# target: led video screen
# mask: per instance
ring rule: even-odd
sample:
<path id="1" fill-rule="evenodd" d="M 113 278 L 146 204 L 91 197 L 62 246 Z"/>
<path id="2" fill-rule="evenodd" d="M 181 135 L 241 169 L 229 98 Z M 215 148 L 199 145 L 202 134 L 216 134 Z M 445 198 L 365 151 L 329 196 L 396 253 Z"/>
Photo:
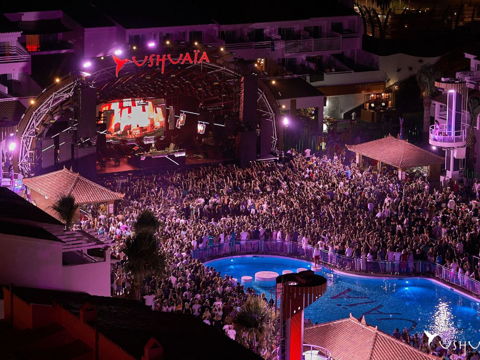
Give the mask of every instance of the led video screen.
<path id="1" fill-rule="evenodd" d="M 106 136 L 107 139 L 135 139 L 140 137 L 157 135 L 163 134 L 166 124 L 166 112 L 165 105 L 158 100 L 133 99 L 128 99 L 116 100 L 100 105 L 100 111 L 108 114 L 106 124 L 107 131 Z"/>

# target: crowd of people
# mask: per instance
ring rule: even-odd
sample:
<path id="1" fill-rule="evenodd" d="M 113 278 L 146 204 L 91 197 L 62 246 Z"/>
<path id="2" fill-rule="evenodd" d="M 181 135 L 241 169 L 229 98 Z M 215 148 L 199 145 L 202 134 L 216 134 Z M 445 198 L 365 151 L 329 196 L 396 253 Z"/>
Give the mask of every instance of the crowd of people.
<path id="1" fill-rule="evenodd" d="M 397 328 L 393 332 L 392 336 L 397 339 L 424 352 L 429 353 L 443 360 L 480 360 L 480 354 L 476 351 L 479 347 L 480 343 L 473 343 L 454 341 L 450 343 L 444 341 L 439 337 L 429 339 L 425 333 L 420 333 L 410 334 L 406 328 L 401 331 Z"/>
<path id="2" fill-rule="evenodd" d="M 457 182 L 440 188 L 433 188 L 424 176 L 413 176 L 406 180 L 400 180 L 394 171 L 386 169 L 379 172 L 370 167 L 361 169 L 354 163 L 346 162 L 343 156 L 305 156 L 293 154 L 288 161 L 254 163 L 244 170 L 233 165 L 204 167 L 161 175 L 132 176 L 107 181 L 106 186 L 125 194 L 125 199 L 120 203 L 115 216 L 91 208 L 91 215 L 82 219 L 81 227 L 94 229 L 115 239 L 115 251 L 119 259 L 123 259 L 122 248 L 126 238 L 132 235 L 132 229 L 138 215 L 145 209 L 151 210 L 162 223 L 158 235 L 161 247 L 168 255 L 168 276 L 145 284 L 145 295 L 155 293 L 153 307 L 165 311 L 181 311 L 201 317 L 206 323 L 221 327 L 233 338 L 235 330 L 230 326 L 234 312 L 241 306 L 246 297 L 243 287 L 229 277 L 221 277 L 215 270 L 205 267 L 189 255 L 192 250 L 215 244 L 253 239 L 300 243 L 333 254 L 370 260 L 405 261 L 423 260 L 444 265 L 453 274 L 476 279 L 480 278 L 478 263 L 480 237 L 479 208 L 480 184 L 469 188 Z M 115 274 L 114 284 L 117 295 L 129 289 L 129 279 L 120 262 Z"/>

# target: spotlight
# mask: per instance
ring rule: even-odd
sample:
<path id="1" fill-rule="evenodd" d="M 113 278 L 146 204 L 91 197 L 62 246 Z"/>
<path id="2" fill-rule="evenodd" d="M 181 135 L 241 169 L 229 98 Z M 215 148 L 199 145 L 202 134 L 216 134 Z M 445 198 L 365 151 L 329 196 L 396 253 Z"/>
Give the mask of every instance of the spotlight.
<path id="1" fill-rule="evenodd" d="M 17 146 L 16 142 L 13 141 L 8 144 L 8 148 L 9 152 L 14 152 Z"/>
<path id="2" fill-rule="evenodd" d="M 273 85 L 277 84 L 276 83 L 276 80 L 272 80 L 271 83 Z"/>
<path id="3" fill-rule="evenodd" d="M 166 40 L 165 43 L 166 45 L 170 45 L 171 44 L 170 40 Z"/>
<path id="4" fill-rule="evenodd" d="M 195 41 L 194 44 L 196 46 L 198 46 L 199 42 L 198 44 L 198 41 Z"/>
<path id="5" fill-rule="evenodd" d="M 133 50 L 136 50 L 137 48 L 136 44 L 135 46 L 134 44 L 132 47 Z"/>
<path id="6" fill-rule="evenodd" d="M 285 116 L 284 118 L 283 116 L 282 123 L 285 127 L 288 127 L 290 123 L 290 119 L 289 118 Z"/>
<path id="7" fill-rule="evenodd" d="M 150 48 L 154 48 L 156 45 L 157 44 L 153 41 L 149 41 L 147 44 L 147 47 Z"/>
<path id="8" fill-rule="evenodd" d="M 105 60 L 103 59 L 106 57 L 102 56 L 100 58 L 101 60 Z"/>
<path id="9" fill-rule="evenodd" d="M 437 147 L 432 145 L 431 148 L 433 150 L 437 150 Z"/>
<path id="10" fill-rule="evenodd" d="M 281 107 L 282 109 L 286 109 L 286 105 L 284 104 L 282 104 Z"/>
<path id="11" fill-rule="evenodd" d="M 118 56 L 122 55 L 123 51 L 120 49 L 116 49 L 115 51 L 114 49 L 114 53 L 117 57 Z"/>
<path id="12" fill-rule="evenodd" d="M 36 103 L 35 99 L 30 99 L 29 103 L 31 104 L 29 105 L 34 105 Z"/>
<path id="13" fill-rule="evenodd" d="M 200 134 L 204 134 L 206 129 L 206 125 L 203 123 L 198 123 L 197 126 L 197 133 Z"/>
<path id="14" fill-rule="evenodd" d="M 224 52 L 223 51 L 226 49 L 224 47 L 220 47 L 220 51 Z"/>
<path id="15" fill-rule="evenodd" d="M 92 62 L 88 60 L 84 62 L 83 61 L 82 67 L 85 69 L 90 68 L 92 66 Z"/>

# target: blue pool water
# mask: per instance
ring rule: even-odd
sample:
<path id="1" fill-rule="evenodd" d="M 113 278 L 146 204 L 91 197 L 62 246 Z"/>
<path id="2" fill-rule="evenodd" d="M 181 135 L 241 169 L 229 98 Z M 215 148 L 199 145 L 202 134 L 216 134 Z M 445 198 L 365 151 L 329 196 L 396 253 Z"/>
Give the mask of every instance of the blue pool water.
<path id="1" fill-rule="evenodd" d="M 326 293 L 318 300 L 305 310 L 305 317 L 315 323 L 322 323 L 348 317 L 350 313 L 358 318 L 365 314 L 368 325 L 377 325 L 381 331 L 391 334 L 397 328 L 407 328 L 412 332 L 421 332 L 425 330 L 440 334 L 444 340 L 470 341 L 474 347 L 480 340 L 480 303 L 427 279 L 413 278 L 396 279 L 370 278 L 339 274 L 325 267 L 315 272 L 327 278 L 328 286 Z M 205 265 L 214 268 L 223 275 L 230 275 L 240 280 L 241 276 L 248 275 L 254 277 L 256 272 L 265 270 L 274 271 L 280 274 L 287 269 L 295 272 L 298 267 L 311 268 L 311 263 L 300 260 L 276 257 L 260 256 L 247 256 L 214 260 Z M 264 293 L 270 298 L 274 293 L 274 284 L 262 285 L 254 281 L 244 286 L 254 288 L 257 293 Z"/>

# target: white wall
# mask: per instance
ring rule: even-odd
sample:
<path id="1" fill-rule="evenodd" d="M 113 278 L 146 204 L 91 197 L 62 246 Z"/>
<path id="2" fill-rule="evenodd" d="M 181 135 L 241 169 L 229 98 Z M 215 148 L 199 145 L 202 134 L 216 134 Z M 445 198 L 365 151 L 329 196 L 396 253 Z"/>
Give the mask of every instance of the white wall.
<path id="1" fill-rule="evenodd" d="M 327 103 L 324 109 L 324 115 L 338 119 L 343 119 L 343 114 L 348 111 L 364 103 L 365 98 L 365 94 L 349 94 L 347 95 L 331 96 L 327 97 Z"/>
<path id="2" fill-rule="evenodd" d="M 399 81 L 404 80 L 417 73 L 421 66 L 425 64 L 433 64 L 437 62 L 440 57 L 418 57 L 400 53 L 387 56 L 379 56 L 379 66 L 380 70 L 386 73 L 388 81 L 386 85 L 390 86 Z M 420 59 L 423 62 L 419 62 Z"/>
<path id="3" fill-rule="evenodd" d="M 92 295 L 107 296 L 111 296 L 111 281 L 110 277 L 111 271 L 110 261 L 105 262 L 100 262 L 89 264 L 63 266 L 63 288 L 66 290 L 86 292 Z"/>
<path id="4" fill-rule="evenodd" d="M 48 240 L 36 239 L 5 234 L 0 234 L 0 284 L 12 284 L 20 286 L 86 292 L 93 295 L 110 296 L 111 292 L 110 278 L 111 270 L 110 261 L 68 266 L 62 266 L 62 243 Z"/>
<path id="5" fill-rule="evenodd" d="M 50 289 L 59 289 L 62 282 L 62 243 L 46 240 L 35 239 L 6 234 L 0 234 L 0 283 L 4 284 L 8 284 L 12 283 L 19 286 L 38 287 Z"/>
<path id="6" fill-rule="evenodd" d="M 352 72 L 334 72 L 324 73 L 324 80 L 322 81 L 312 82 L 311 84 L 316 87 L 321 86 L 332 86 L 343 85 L 358 84 L 374 82 L 383 82 L 387 77 L 384 71 L 380 70 L 376 70 L 372 71 Z"/>

